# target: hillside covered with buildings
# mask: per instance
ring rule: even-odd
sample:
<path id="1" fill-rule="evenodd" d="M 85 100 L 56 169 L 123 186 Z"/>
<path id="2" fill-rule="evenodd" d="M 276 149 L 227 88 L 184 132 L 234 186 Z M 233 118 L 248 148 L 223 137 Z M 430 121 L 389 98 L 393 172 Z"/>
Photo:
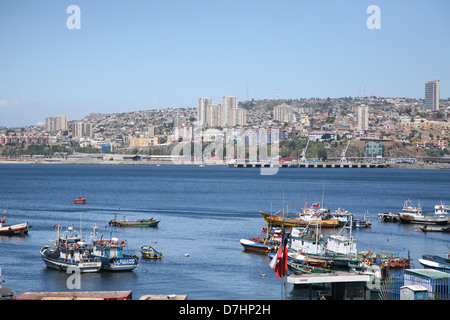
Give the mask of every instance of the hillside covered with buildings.
<path id="1" fill-rule="evenodd" d="M 307 158 L 328 159 L 341 157 L 344 150 L 347 157 L 397 157 L 404 158 L 443 157 L 449 155 L 450 127 L 450 99 L 440 99 L 438 110 L 428 107 L 425 100 L 404 98 L 360 97 L 293 99 L 273 99 L 240 101 L 235 97 L 223 97 L 220 105 L 207 98 L 199 98 L 197 105 L 191 108 L 167 108 L 108 114 L 92 113 L 79 120 L 69 120 L 64 116 L 48 116 L 38 125 L 16 128 L 0 128 L 0 156 L 5 159 L 31 157 L 65 157 L 79 153 L 159 155 L 169 155 L 176 142 L 196 141 L 200 139 L 204 146 L 218 139 L 224 140 L 237 132 L 241 135 L 277 130 L 280 144 L 280 158 L 300 159 L 308 143 L 305 155 Z M 256 142 L 246 138 L 247 147 Z"/>

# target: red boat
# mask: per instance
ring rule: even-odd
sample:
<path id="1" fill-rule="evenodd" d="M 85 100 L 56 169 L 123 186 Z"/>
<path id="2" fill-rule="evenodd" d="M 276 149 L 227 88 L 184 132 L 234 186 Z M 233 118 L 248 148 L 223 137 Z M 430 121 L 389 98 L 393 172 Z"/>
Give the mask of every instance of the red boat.
<path id="1" fill-rule="evenodd" d="M 86 203 L 86 199 L 84 198 L 79 197 L 73 201 L 75 202 L 73 203 L 78 204 L 84 204 Z"/>
<path id="2" fill-rule="evenodd" d="M 6 224 L 7 218 L 2 218 L 4 219 L 0 219 L 0 235 L 23 235 L 27 233 L 28 233 L 29 226 L 28 228 L 28 222 L 12 225 Z"/>

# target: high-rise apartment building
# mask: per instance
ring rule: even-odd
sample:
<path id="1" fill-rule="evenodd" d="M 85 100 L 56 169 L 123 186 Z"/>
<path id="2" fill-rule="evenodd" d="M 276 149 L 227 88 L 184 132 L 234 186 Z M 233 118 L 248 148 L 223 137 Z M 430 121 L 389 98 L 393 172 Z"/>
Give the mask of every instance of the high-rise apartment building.
<path id="1" fill-rule="evenodd" d="M 369 128 L 369 110 L 368 106 L 364 105 L 359 106 L 358 109 L 358 130 L 363 131 L 368 130 Z"/>
<path id="2" fill-rule="evenodd" d="M 206 117 L 205 121 L 208 126 L 210 127 L 214 127 L 223 126 L 223 117 L 224 115 L 223 106 L 216 104 L 211 104 L 206 107 Z"/>
<path id="3" fill-rule="evenodd" d="M 293 122 L 295 121 L 295 117 L 293 107 L 287 104 L 283 103 L 283 104 L 275 106 L 273 110 L 273 119 L 282 123 L 287 122 Z"/>
<path id="4" fill-rule="evenodd" d="M 93 124 L 89 123 L 79 121 L 77 122 L 72 123 L 72 136 L 73 138 L 92 137 L 92 125 Z"/>
<path id="5" fill-rule="evenodd" d="M 242 126 L 246 124 L 246 111 L 243 109 L 238 107 L 238 97 L 224 96 L 222 99 L 222 105 L 214 104 L 212 99 L 206 98 L 200 98 L 198 102 L 198 108 L 197 112 L 198 116 L 198 123 L 202 126 L 207 125 L 210 127 L 223 127 L 234 126 L 238 125 Z"/>
<path id="6" fill-rule="evenodd" d="M 439 84 L 440 86 L 439 80 L 433 80 L 435 81 L 430 81 L 426 82 L 425 87 L 425 109 L 432 110 L 439 110 Z"/>
<path id="7" fill-rule="evenodd" d="M 246 110 L 241 108 L 232 108 L 231 111 L 229 119 L 229 126 L 233 127 L 238 126 L 242 126 L 246 125 Z"/>
<path id="8" fill-rule="evenodd" d="M 198 106 L 197 115 L 198 125 L 201 126 L 205 125 L 207 123 L 206 119 L 207 115 L 207 107 L 213 104 L 213 100 L 209 98 L 199 98 L 198 102 Z"/>
<path id="9" fill-rule="evenodd" d="M 56 117 L 46 117 L 45 122 L 45 131 L 50 132 L 63 131 L 68 130 L 67 118 L 63 115 Z"/>

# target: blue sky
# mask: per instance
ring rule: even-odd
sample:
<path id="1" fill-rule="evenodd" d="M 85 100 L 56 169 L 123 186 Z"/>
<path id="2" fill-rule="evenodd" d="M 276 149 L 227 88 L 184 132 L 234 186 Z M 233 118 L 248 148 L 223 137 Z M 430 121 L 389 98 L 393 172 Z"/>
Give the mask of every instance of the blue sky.
<path id="1" fill-rule="evenodd" d="M 237 96 L 241 100 L 251 99 L 280 98 L 340 97 L 357 96 L 359 91 L 378 96 L 424 98 L 424 82 L 439 78 L 441 83 L 441 98 L 450 97 L 450 1 L 323 0 L 319 1 L 285 0 L 176 0 L 118 1 L 48 0 L 34 1 L 0 0 L 0 126 L 16 126 L 33 125 L 49 116 L 66 115 L 69 120 L 80 119 L 91 112 L 109 113 L 168 107 L 196 107 L 198 97 L 211 97 L 218 103 L 223 95 Z M 81 30 L 69 30 L 66 25 L 68 6 L 79 5 L 81 12 Z M 370 15 L 366 11 L 369 5 L 378 5 L 381 10 L 381 30 L 368 30 L 366 22 Z"/>

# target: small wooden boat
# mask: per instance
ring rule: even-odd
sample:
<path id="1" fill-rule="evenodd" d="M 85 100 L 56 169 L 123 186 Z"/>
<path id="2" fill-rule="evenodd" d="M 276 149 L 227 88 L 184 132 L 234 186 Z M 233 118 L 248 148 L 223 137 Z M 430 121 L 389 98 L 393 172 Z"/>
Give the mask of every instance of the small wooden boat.
<path id="1" fill-rule="evenodd" d="M 428 268 L 450 273 L 450 261 L 449 256 L 447 259 L 436 255 L 423 255 L 422 258 L 424 259 L 418 259 L 421 264 L 426 268 Z"/>
<path id="2" fill-rule="evenodd" d="M 79 197 L 75 199 L 74 202 L 76 204 L 84 204 L 86 203 L 86 199 L 81 197 Z"/>
<path id="3" fill-rule="evenodd" d="M 6 210 L 2 212 L 5 215 L 3 219 L 0 219 L 0 235 L 9 235 L 7 236 L 14 235 L 23 235 L 28 233 L 29 229 L 29 227 L 28 222 L 21 223 L 12 225 L 8 224 L 7 225 Z"/>
<path id="4" fill-rule="evenodd" d="M 319 267 L 314 267 L 314 266 L 297 263 L 292 261 L 288 261 L 288 269 L 291 273 L 296 274 L 311 274 L 334 273 L 334 271 L 333 270 Z"/>
<path id="5" fill-rule="evenodd" d="M 317 255 L 312 255 L 306 254 L 299 252 L 289 252 L 288 255 L 288 261 L 292 261 L 294 263 L 304 264 L 306 265 L 323 268 L 327 268 L 331 266 L 333 263 L 332 259 L 321 258 L 325 256 Z"/>
<path id="6" fill-rule="evenodd" d="M 277 248 L 277 246 L 272 245 L 246 239 L 241 239 L 240 242 L 242 246 L 243 246 L 245 250 L 256 252 L 265 254 L 271 252 L 276 252 Z"/>
<path id="7" fill-rule="evenodd" d="M 422 231 L 427 232 L 450 232 L 450 226 L 432 226 L 424 225 L 419 227 Z"/>
<path id="8" fill-rule="evenodd" d="M 124 220 L 118 220 L 114 219 L 109 221 L 108 223 L 110 226 L 129 227 L 157 227 L 160 221 L 161 220 L 156 220 L 152 218 L 147 219 L 129 220 L 128 219 Z"/>
<path id="9" fill-rule="evenodd" d="M 162 252 L 157 250 L 150 244 L 151 245 L 145 245 L 141 246 L 141 253 L 143 258 L 148 259 L 161 259 L 162 257 Z M 156 242 L 152 244 L 157 244 Z"/>

